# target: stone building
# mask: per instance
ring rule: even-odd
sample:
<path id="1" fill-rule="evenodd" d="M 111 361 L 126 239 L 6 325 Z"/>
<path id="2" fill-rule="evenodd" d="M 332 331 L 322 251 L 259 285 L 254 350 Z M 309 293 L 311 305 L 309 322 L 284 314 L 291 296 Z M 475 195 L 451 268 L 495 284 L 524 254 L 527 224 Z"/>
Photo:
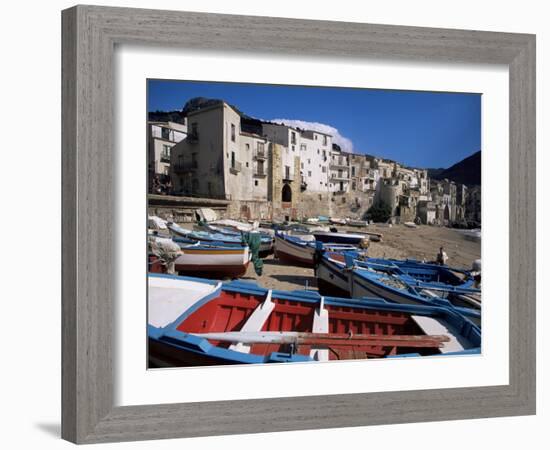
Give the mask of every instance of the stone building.
<path id="1" fill-rule="evenodd" d="M 336 194 L 343 194 L 349 191 L 350 183 L 350 164 L 349 159 L 350 153 L 342 152 L 339 147 L 334 147 L 330 152 L 329 168 L 330 172 L 329 183 L 329 190 Z"/>
<path id="2" fill-rule="evenodd" d="M 299 151 L 300 161 L 301 187 L 303 191 L 307 190 L 313 192 L 329 192 L 329 165 L 330 155 L 332 148 L 332 136 L 325 133 L 309 130 L 300 130 L 299 141 L 300 153 Z"/>
<path id="3" fill-rule="evenodd" d="M 217 104 L 190 112 L 187 117 L 188 125 L 188 137 L 173 147 L 171 157 L 174 192 L 180 195 L 199 196 L 245 202 L 241 205 L 236 205 L 239 209 L 239 216 L 248 217 L 267 217 L 269 213 L 266 203 L 268 199 L 268 168 L 269 152 L 271 143 L 263 136 L 241 130 L 241 116 L 234 108 L 223 101 Z"/>
<path id="4" fill-rule="evenodd" d="M 147 149 L 148 167 L 148 188 L 150 193 L 154 193 L 161 187 L 167 189 L 167 185 L 171 188 L 170 173 L 171 149 L 178 143 L 187 137 L 187 128 L 186 123 L 181 124 L 173 122 L 148 122 L 147 131 L 147 135 L 148 145 Z"/>

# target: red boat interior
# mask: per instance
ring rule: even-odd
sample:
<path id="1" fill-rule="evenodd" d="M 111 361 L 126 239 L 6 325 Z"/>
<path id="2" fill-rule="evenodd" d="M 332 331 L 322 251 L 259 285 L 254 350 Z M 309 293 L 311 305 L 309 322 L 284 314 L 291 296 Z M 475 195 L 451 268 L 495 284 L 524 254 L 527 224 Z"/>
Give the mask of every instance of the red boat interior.
<path id="1" fill-rule="evenodd" d="M 410 315 L 405 313 L 369 310 L 344 306 L 338 306 L 325 304 L 329 317 L 328 335 L 354 335 L 397 336 L 401 335 L 417 337 L 426 336 Z M 234 331 L 239 331 L 256 308 L 264 301 L 263 297 L 243 293 L 222 291 L 219 297 L 207 303 L 192 314 L 176 328 L 182 332 L 195 333 L 216 333 Z M 403 341 L 396 345 L 374 345 L 362 342 L 341 345 L 337 342 L 325 342 L 315 348 L 329 348 L 329 359 L 362 359 L 409 353 L 432 354 L 439 353 L 438 346 L 418 345 L 419 340 Z M 280 332 L 291 331 L 308 333 L 312 331 L 315 310 L 320 306 L 316 303 L 302 302 L 273 298 L 274 308 L 260 331 L 273 331 Z M 254 354 L 267 355 L 273 352 L 296 353 L 308 356 L 314 342 L 294 347 L 290 344 L 253 344 L 250 351 Z M 210 340 L 213 345 L 228 347 L 229 343 Z"/>

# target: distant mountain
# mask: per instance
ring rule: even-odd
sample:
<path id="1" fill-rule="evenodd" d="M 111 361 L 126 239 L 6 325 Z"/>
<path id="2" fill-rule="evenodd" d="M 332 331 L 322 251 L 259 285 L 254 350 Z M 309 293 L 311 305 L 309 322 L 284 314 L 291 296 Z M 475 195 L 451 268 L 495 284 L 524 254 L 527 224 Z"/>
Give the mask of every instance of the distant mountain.
<path id="1" fill-rule="evenodd" d="M 187 101 L 181 110 L 165 111 L 150 111 L 148 114 L 148 120 L 162 122 L 169 121 L 179 123 L 185 123 L 184 119 L 189 113 L 220 104 L 224 101 L 220 99 L 214 99 L 202 97 L 194 97 Z M 252 119 L 238 110 L 234 105 L 229 105 L 234 109 L 245 119 Z"/>
<path id="2" fill-rule="evenodd" d="M 428 177 L 431 178 L 438 179 L 438 176 L 447 169 L 443 168 L 429 168 L 427 169 L 428 173 Z"/>
<path id="3" fill-rule="evenodd" d="M 173 122 L 182 124 L 184 123 L 185 115 L 180 111 L 156 111 L 148 113 L 148 120 L 155 122 Z"/>
<path id="4" fill-rule="evenodd" d="M 477 185 L 481 185 L 481 151 L 479 151 L 446 169 L 428 169 L 428 177 L 440 180 L 447 179 L 470 186 Z"/>

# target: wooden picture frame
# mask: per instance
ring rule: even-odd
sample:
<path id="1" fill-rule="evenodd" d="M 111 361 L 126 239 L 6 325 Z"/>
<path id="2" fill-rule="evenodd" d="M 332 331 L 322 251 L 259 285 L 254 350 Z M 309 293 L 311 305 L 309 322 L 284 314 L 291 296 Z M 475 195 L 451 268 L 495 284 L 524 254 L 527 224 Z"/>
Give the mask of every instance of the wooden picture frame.
<path id="1" fill-rule="evenodd" d="M 265 432 L 533 414 L 535 410 L 535 46 L 534 35 L 258 17 L 88 6 L 76 6 L 62 12 L 62 121 L 62 203 L 63 207 L 62 284 L 62 438 L 78 443 L 86 443 Z M 115 45 L 127 43 L 189 48 L 225 50 L 271 54 L 302 54 L 333 58 L 385 58 L 427 61 L 502 64 L 509 66 L 510 106 L 510 174 L 509 385 L 496 386 L 247 400 L 113 407 L 113 307 L 114 303 L 113 230 L 114 187 L 113 176 L 114 143 L 113 134 L 113 56 Z"/>

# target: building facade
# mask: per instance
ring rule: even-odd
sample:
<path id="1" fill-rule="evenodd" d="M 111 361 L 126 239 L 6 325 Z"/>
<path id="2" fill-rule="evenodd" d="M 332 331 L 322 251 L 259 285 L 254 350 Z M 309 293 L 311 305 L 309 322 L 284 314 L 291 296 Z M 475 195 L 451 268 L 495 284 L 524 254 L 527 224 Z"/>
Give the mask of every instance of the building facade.
<path id="1" fill-rule="evenodd" d="M 171 162 L 171 149 L 178 143 L 184 140 L 187 136 L 187 128 L 186 123 L 164 122 L 148 122 L 147 132 L 148 144 L 148 172 L 149 192 L 162 193 L 167 192 L 159 192 L 167 189 L 171 189 L 171 170 L 170 166 Z"/>
<path id="2" fill-rule="evenodd" d="M 362 218 L 372 205 L 389 205 L 393 221 L 415 221 L 430 224 L 450 224 L 467 216 L 473 217 L 480 204 L 466 186 L 447 180 L 430 182 L 427 170 L 403 166 L 397 162 L 370 155 L 342 151 L 330 134 L 249 118 L 224 101 L 219 102 L 187 112 L 185 138 L 175 142 L 171 141 L 169 171 L 174 194 L 231 200 L 230 215 L 234 217 L 260 219 L 297 219 L 314 215 Z"/>

